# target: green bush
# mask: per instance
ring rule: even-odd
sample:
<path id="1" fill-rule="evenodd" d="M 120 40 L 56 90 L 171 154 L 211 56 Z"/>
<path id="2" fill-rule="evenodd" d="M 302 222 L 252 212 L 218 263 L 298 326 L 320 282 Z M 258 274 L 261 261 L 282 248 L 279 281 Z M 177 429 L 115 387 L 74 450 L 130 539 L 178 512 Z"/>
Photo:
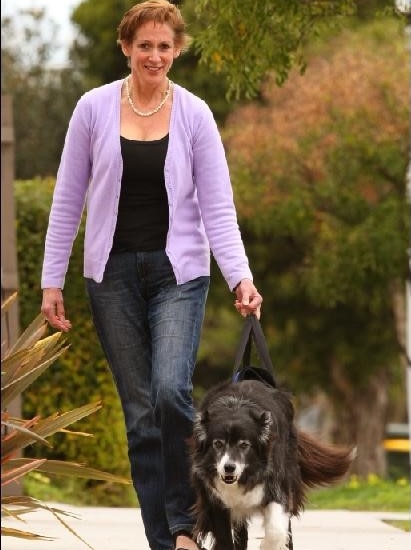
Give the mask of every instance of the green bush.
<path id="1" fill-rule="evenodd" d="M 99 413 L 78 422 L 78 430 L 93 434 L 94 438 L 82 440 L 80 445 L 76 438 L 57 433 L 52 439 L 52 449 L 41 449 L 42 457 L 58 459 L 75 460 L 118 475 L 129 475 L 129 466 L 123 416 L 112 379 L 92 324 L 83 278 L 83 252 L 82 248 L 84 227 L 82 223 L 74 246 L 64 292 L 66 315 L 72 322 L 73 328 L 67 337 L 70 348 L 64 356 L 59 358 L 53 369 L 47 372 L 24 393 L 23 412 L 28 416 L 39 414 L 46 416 L 57 410 L 66 410 L 90 401 L 102 400 L 103 406 Z M 45 236 L 55 179 L 35 179 L 28 181 L 16 181 L 15 186 L 17 229 L 17 243 L 19 274 L 19 305 L 21 326 L 26 326 L 39 313 L 41 302 L 40 282 Z M 128 487 L 104 487 L 93 481 L 70 482 L 70 487 L 65 485 L 66 481 L 62 480 L 60 489 L 69 493 L 80 494 L 84 488 L 90 504 L 127 505 L 133 500 Z M 34 458 L 38 452 L 34 447 L 27 451 Z"/>

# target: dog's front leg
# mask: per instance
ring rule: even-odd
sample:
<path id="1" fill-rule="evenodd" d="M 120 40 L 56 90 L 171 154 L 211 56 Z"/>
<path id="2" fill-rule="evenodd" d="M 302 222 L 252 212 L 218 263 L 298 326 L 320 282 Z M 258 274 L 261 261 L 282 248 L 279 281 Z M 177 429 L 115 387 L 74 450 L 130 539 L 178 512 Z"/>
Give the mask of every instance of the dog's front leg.
<path id="1" fill-rule="evenodd" d="M 261 550 L 288 550 L 289 530 L 289 515 L 279 503 L 271 502 L 266 507 L 264 511 L 264 525 L 265 535 L 261 543 Z"/>
<path id="2" fill-rule="evenodd" d="M 201 491 L 201 499 L 198 505 L 197 520 L 194 532 L 195 536 L 200 540 L 205 540 L 209 534 L 212 539 L 210 550 L 235 550 L 234 547 L 231 528 L 231 520 L 230 511 L 218 500 L 214 498 L 210 500 L 209 495 L 206 491 Z"/>
<path id="3" fill-rule="evenodd" d="M 248 522 L 245 520 L 240 522 L 235 522 L 233 528 L 234 550 L 247 550 L 248 538 Z"/>
<path id="4" fill-rule="evenodd" d="M 212 518 L 210 518 L 211 530 L 214 540 L 214 545 L 212 546 L 212 550 L 236 550 L 233 543 L 231 519 L 229 510 L 225 508 L 220 509 L 215 509 Z"/>

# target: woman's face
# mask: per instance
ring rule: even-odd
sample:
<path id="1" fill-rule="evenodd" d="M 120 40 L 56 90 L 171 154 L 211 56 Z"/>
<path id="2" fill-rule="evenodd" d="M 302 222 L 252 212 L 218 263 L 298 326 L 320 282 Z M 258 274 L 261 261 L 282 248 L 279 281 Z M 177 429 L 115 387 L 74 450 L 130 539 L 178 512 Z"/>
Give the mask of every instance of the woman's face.
<path id="1" fill-rule="evenodd" d="M 174 39 L 174 33 L 171 27 L 167 24 L 161 24 L 150 21 L 144 24 L 137 29 L 134 39 L 131 44 L 122 43 L 122 49 L 124 54 L 130 58 L 130 64 L 132 72 L 137 75 L 139 79 L 142 83 L 153 84 L 160 83 L 166 76 L 172 65 L 173 61 L 180 53 L 180 49 L 175 46 Z"/>

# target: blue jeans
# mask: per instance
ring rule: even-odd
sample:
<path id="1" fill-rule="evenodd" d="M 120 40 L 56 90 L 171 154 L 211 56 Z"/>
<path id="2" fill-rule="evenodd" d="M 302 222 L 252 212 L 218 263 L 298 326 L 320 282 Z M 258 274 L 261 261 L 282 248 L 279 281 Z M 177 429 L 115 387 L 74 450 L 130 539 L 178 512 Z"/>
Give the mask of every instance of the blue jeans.
<path id="1" fill-rule="evenodd" d="M 191 435 L 194 412 L 192 397 L 192 376 L 194 371 L 209 284 L 209 277 L 201 277 L 178 286 L 169 259 L 164 251 L 148 252 L 128 252 L 113 254 L 109 259 L 102 283 L 97 283 L 90 279 L 86 281 L 95 326 L 115 382 L 124 414 L 132 479 L 139 501 L 147 539 L 152 550 L 169 550 L 174 548 L 173 534 L 180 530 L 192 531 L 194 521 L 191 510 L 195 498 L 190 485 L 187 440 Z"/>

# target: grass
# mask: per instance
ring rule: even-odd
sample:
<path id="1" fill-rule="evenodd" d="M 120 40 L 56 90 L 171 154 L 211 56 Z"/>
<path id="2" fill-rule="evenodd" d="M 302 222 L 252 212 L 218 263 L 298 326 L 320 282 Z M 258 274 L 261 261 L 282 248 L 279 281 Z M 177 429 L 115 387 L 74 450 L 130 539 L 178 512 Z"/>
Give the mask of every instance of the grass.
<path id="1" fill-rule="evenodd" d="M 386 523 L 396 528 L 400 529 L 404 531 L 409 532 L 411 531 L 411 528 L 410 521 L 404 520 L 384 520 L 384 523 Z"/>
<path id="2" fill-rule="evenodd" d="M 44 502 L 53 502 L 81 506 L 131 507 L 138 506 L 136 495 L 132 486 L 121 485 L 109 483 L 88 483 L 82 479 L 67 478 L 53 479 L 42 473 L 36 472 L 26 474 L 23 484 L 23 493 Z"/>
<path id="3" fill-rule="evenodd" d="M 410 513 L 410 481 L 404 478 L 396 480 L 385 480 L 371 474 L 366 480 L 360 480 L 356 476 L 352 476 L 345 484 L 331 488 L 325 488 L 311 491 L 306 508 L 314 510 L 329 509 L 327 510 L 340 509 L 358 511 L 401 512 Z M 385 522 L 399 529 L 409 532 L 411 528 L 410 520 L 396 520 L 386 519 Z"/>
<path id="4" fill-rule="evenodd" d="M 306 508 L 311 510 L 342 509 L 354 511 L 410 512 L 410 481 L 404 477 L 396 480 L 383 479 L 371 474 L 365 481 L 353 475 L 344 483 L 335 487 L 312 490 L 308 493 L 308 499 Z M 111 494 L 113 488 L 109 489 L 105 485 L 103 491 L 89 487 L 86 492 L 77 490 L 73 480 L 72 485 L 59 486 L 47 477 L 37 473 L 26 476 L 23 492 L 41 500 L 78 505 L 127 506 L 133 507 L 137 505 L 136 499 L 132 488 L 127 487 L 128 494 L 121 493 L 121 497 L 114 498 Z M 83 498 L 85 492 L 88 499 Z"/>
<path id="5" fill-rule="evenodd" d="M 410 512 L 410 480 L 403 478 L 396 480 L 388 480 L 382 479 L 374 475 L 370 475 L 365 481 L 353 476 L 345 483 L 336 487 L 310 491 L 306 508 L 314 510 L 317 509 L 343 509 L 355 511 L 373 511 L 406 512 Z"/>

